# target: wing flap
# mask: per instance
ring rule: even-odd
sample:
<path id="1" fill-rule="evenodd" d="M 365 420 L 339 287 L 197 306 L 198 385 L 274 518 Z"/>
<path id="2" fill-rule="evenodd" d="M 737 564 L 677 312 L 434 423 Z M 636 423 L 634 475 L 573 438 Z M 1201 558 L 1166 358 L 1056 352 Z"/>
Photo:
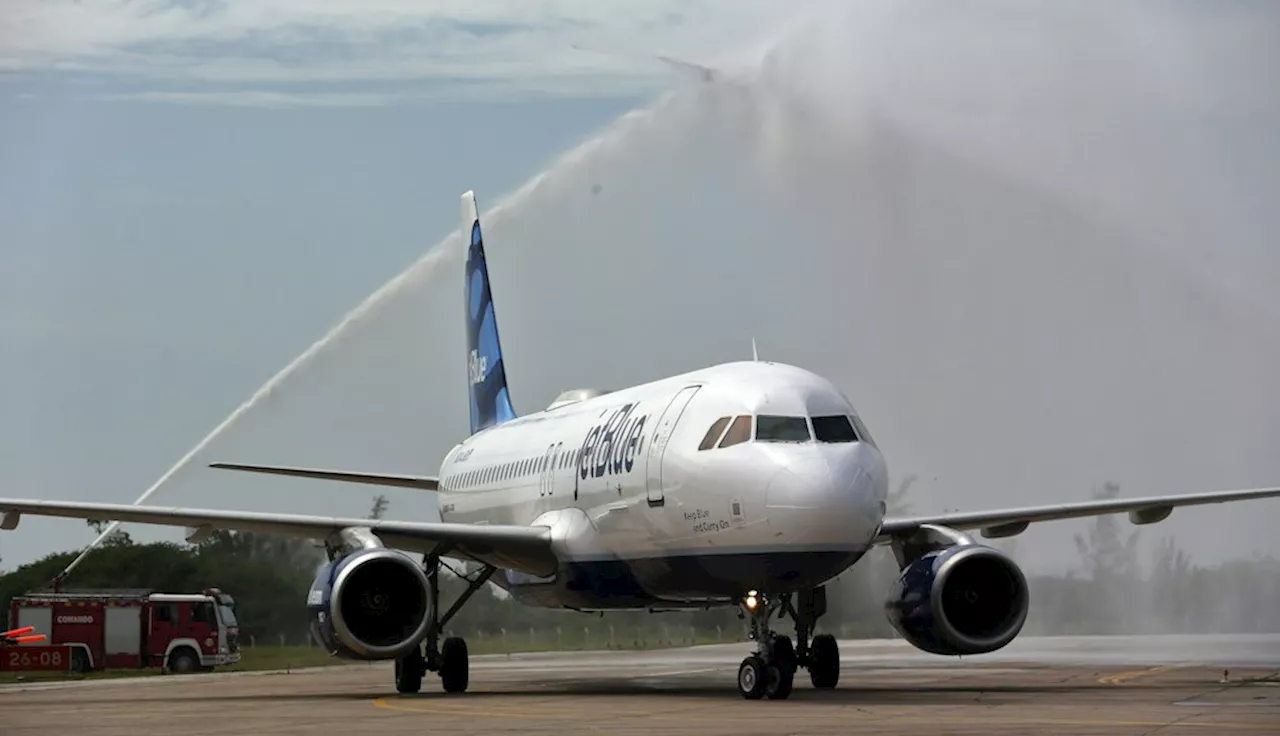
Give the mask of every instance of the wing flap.
<path id="1" fill-rule="evenodd" d="M 384 486 L 411 488 L 421 490 L 438 490 L 438 478 L 425 476 L 361 473 L 345 471 L 281 466 L 271 466 L 228 463 L 213 463 L 208 467 L 248 472 L 328 480 Z"/>
<path id="2" fill-rule="evenodd" d="M 1117 513 L 1128 513 L 1132 522 L 1137 524 L 1155 523 L 1166 518 L 1178 507 L 1280 497 L 1280 488 L 1260 488 L 1254 489 L 1209 492 L 1205 493 L 1124 499 L 1117 499 L 977 512 L 963 512 L 893 519 L 885 519 L 877 543 L 888 543 L 892 538 L 912 534 L 923 525 L 942 526 L 957 530 L 981 529 L 983 536 L 990 538 L 1013 536 L 1022 532 L 1030 523 L 1096 516 Z"/>
<path id="3" fill-rule="evenodd" d="M 441 547 L 498 567 L 544 576 L 556 571 L 556 559 L 550 548 L 550 530 L 545 527 L 506 525 L 477 525 L 442 522 L 416 522 L 272 513 L 75 502 L 62 502 L 0 498 L 0 511 L 17 526 L 16 519 L 25 514 L 44 516 L 142 523 L 193 528 L 216 529 L 282 534 L 314 539 L 325 539 L 344 528 L 361 527 L 371 529 L 388 547 L 417 552 L 435 552 Z"/>

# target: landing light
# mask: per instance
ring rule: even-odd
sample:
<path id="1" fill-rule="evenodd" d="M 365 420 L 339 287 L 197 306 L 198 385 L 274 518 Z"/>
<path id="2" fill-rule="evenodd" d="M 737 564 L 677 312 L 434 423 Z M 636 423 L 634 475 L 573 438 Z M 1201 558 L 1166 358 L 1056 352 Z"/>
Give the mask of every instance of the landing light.
<path id="1" fill-rule="evenodd" d="M 755 610 L 758 604 L 758 601 L 756 591 L 749 591 L 745 600 L 746 607 L 750 610 Z"/>

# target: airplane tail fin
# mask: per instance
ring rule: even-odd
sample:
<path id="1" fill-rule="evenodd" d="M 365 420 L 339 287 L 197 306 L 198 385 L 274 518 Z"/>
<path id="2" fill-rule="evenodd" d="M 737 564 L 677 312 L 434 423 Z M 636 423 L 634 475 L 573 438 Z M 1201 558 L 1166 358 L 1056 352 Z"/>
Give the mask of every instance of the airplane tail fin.
<path id="1" fill-rule="evenodd" d="M 462 194 L 461 210 L 462 232 L 469 245 L 465 270 L 466 325 L 468 345 L 468 376 L 470 399 L 471 434 L 515 418 L 516 414 L 511 403 L 503 361 L 484 250 L 477 204 L 473 190 Z"/>

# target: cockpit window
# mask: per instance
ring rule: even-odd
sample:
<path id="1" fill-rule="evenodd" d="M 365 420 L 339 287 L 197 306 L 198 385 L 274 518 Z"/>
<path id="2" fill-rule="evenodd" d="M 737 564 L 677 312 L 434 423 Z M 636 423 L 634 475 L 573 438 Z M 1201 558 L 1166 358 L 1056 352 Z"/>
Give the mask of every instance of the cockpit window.
<path id="1" fill-rule="evenodd" d="M 719 445 L 720 449 L 748 441 L 751 436 L 751 416 L 747 415 L 740 415 L 735 418 L 728 431 Z"/>
<path id="2" fill-rule="evenodd" d="M 848 416 L 842 415 L 812 417 L 813 428 L 816 438 L 819 442 L 830 443 L 858 442 L 858 436 Z"/>
<path id="3" fill-rule="evenodd" d="M 808 423 L 804 417 L 761 415 L 757 417 L 756 428 L 756 441 L 785 442 L 808 442 L 811 438 Z"/>
<path id="4" fill-rule="evenodd" d="M 718 419 L 713 423 L 702 440 L 698 448 L 700 451 L 712 448 L 723 432 L 731 417 L 726 416 Z"/>
<path id="5" fill-rule="evenodd" d="M 868 444 L 873 447 L 877 447 L 867 428 L 858 415 L 854 414 L 851 418 L 856 430 L 859 440 Z"/>

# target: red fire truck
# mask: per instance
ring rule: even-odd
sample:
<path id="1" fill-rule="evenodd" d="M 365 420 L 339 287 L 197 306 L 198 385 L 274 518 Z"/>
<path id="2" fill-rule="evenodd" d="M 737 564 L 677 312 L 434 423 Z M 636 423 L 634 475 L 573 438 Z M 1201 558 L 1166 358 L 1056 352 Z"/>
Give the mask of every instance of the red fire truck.
<path id="1" fill-rule="evenodd" d="M 177 674 L 208 670 L 239 661 L 238 628 L 232 597 L 213 587 L 196 594 L 172 594 L 141 590 L 116 590 L 33 593 L 13 598 L 9 624 L 47 637 L 47 641 L 32 640 L 4 645 L 0 650 L 0 670 L 67 670 L 76 672 L 105 669 L 161 667 Z"/>

